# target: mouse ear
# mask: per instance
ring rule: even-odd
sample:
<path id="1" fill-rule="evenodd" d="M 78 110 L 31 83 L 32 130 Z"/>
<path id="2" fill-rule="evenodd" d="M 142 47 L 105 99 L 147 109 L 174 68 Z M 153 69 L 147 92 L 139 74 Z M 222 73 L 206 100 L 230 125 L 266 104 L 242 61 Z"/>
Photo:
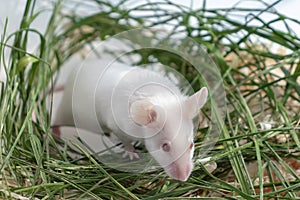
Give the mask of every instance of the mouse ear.
<path id="1" fill-rule="evenodd" d="M 208 91 L 206 87 L 203 87 L 197 92 L 191 96 L 186 99 L 184 103 L 185 108 L 189 116 L 189 118 L 193 118 L 198 114 L 200 110 L 203 106 L 205 103 L 207 99 L 208 93 Z"/>
<path id="2" fill-rule="evenodd" d="M 146 126 L 155 121 L 156 121 L 158 113 L 157 114 L 156 106 L 155 106 L 150 102 L 147 100 L 138 100 L 134 102 L 133 102 L 130 107 L 130 115 L 134 122 L 138 124 L 138 125 L 142 125 Z"/>

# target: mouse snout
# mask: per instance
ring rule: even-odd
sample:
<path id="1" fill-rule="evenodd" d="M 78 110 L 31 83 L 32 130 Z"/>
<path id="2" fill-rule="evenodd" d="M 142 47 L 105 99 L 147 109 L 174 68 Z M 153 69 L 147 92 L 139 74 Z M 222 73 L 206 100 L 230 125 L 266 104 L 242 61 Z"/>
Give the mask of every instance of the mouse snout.
<path id="1" fill-rule="evenodd" d="M 193 164 L 192 163 L 188 163 L 186 164 L 174 162 L 169 167 L 169 176 L 175 179 L 182 181 L 186 181 L 189 177 L 193 168 Z"/>

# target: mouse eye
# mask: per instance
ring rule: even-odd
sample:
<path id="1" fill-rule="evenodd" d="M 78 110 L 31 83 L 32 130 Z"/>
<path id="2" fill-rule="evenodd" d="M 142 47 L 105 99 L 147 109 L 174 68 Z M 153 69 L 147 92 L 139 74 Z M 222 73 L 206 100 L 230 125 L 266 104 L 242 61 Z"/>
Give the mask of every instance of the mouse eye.
<path id="1" fill-rule="evenodd" d="M 189 146 L 190 151 L 194 146 L 194 143 L 191 143 Z"/>
<path id="2" fill-rule="evenodd" d="M 166 152 L 169 152 L 171 147 L 170 148 L 170 144 L 168 143 L 164 143 L 162 146 L 162 150 Z"/>

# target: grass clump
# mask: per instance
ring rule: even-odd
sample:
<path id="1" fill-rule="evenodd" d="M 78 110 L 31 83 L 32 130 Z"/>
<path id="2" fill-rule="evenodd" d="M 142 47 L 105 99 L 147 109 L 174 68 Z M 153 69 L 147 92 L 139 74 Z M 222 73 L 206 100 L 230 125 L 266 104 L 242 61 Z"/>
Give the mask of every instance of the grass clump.
<path id="1" fill-rule="evenodd" d="M 19 199 L 23 197 L 41 199 L 143 199 L 154 199 L 172 197 L 182 197 L 248 199 L 296 199 L 299 195 L 300 180 L 299 169 L 299 131 L 300 85 L 299 81 L 300 67 L 299 53 L 300 39 L 289 26 L 288 21 L 300 26 L 300 22 L 276 12 L 271 5 L 265 5 L 260 9 L 247 9 L 240 6 L 227 9 L 209 9 L 203 4 L 202 8 L 197 10 L 184 7 L 168 1 L 161 1 L 157 3 L 134 3 L 129 0 L 113 3 L 93 0 L 82 2 L 71 2 L 76 6 L 70 9 L 66 6 L 69 1 L 54 1 L 51 10 L 51 15 L 44 34 L 30 27 L 42 11 L 36 11 L 34 0 L 27 0 L 19 30 L 7 36 L 6 28 L 9 23 L 8 18 L 1 33 L 0 54 L 1 66 L 6 74 L 6 81 L 0 83 L 1 88 L 0 103 L 0 137 L 1 145 L 0 160 L 1 172 L 0 197 L 6 199 Z M 163 27 L 168 28 L 170 37 L 183 33 L 202 44 L 219 68 L 227 95 L 227 106 L 226 117 L 220 138 L 209 154 L 217 164 L 217 169 L 212 172 L 197 164 L 189 180 L 183 183 L 169 179 L 164 173 L 131 174 L 117 171 L 99 163 L 77 146 L 85 157 L 81 159 L 73 159 L 69 154 L 72 150 L 69 146 L 54 139 L 51 133 L 50 124 L 51 113 L 47 111 L 47 100 L 52 100 L 52 94 L 48 95 L 48 90 L 55 82 L 54 76 L 69 58 L 84 48 L 115 34 L 138 27 L 145 27 L 159 31 Z M 183 74 L 191 82 L 194 89 L 198 89 L 198 78 L 194 83 L 195 75 L 191 65 L 169 53 L 162 53 L 149 49 L 134 52 L 142 57 L 138 64 L 151 62 L 154 57 L 157 61 L 172 67 Z M 37 34 L 39 48 L 33 52 L 28 52 L 28 39 Z M 79 8 L 91 8 L 95 8 L 92 13 L 87 15 L 81 13 Z M 265 21 L 261 13 L 270 13 L 274 20 Z M 286 26 L 286 31 L 274 28 L 279 22 Z M 201 146 L 200 136 L 196 135 L 196 147 Z M 207 130 L 207 125 L 200 130 Z"/>

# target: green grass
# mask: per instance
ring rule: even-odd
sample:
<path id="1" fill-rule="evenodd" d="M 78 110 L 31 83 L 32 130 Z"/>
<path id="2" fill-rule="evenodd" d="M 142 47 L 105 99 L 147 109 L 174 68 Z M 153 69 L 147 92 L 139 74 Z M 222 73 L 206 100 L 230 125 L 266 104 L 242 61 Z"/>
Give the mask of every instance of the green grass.
<path id="1" fill-rule="evenodd" d="M 276 12 L 272 8 L 278 1 L 261 9 L 249 9 L 237 7 L 228 9 L 207 9 L 204 2 L 202 9 L 194 10 L 179 6 L 169 1 L 161 1 L 160 5 L 169 7 L 163 10 L 154 3 L 134 4 L 128 9 L 123 5 L 132 1 L 124 0 L 117 4 L 93 0 L 99 7 L 98 12 L 87 16 L 77 15 L 76 7 L 71 13 L 65 10 L 67 1 L 55 1 L 51 10 L 52 15 L 44 34 L 30 27 L 43 11 L 35 10 L 35 0 L 27 0 L 19 30 L 9 35 L 6 34 L 6 25 L 1 32 L 0 55 L 1 66 L 5 68 L 7 79 L 6 83 L 0 83 L 0 140 L 2 147 L 0 151 L 0 197 L 4 199 L 16 199 L 18 195 L 29 198 L 48 199 L 151 199 L 180 197 L 180 199 L 198 196 L 204 199 L 295 199 L 300 197 L 300 179 L 299 170 L 300 143 L 299 138 L 300 86 L 299 82 L 300 68 L 300 37 L 293 33 L 287 22 L 292 22 L 300 27 L 300 22 Z M 171 28 L 170 36 L 184 33 L 202 45 L 217 65 L 222 75 L 227 96 L 227 105 L 226 118 L 218 141 L 209 154 L 219 167 L 210 174 L 202 165 L 197 164 L 189 180 L 184 183 L 172 180 L 163 173 L 134 174 L 117 171 L 102 164 L 78 147 L 85 157 L 81 159 L 72 159 L 67 152 L 72 150 L 66 145 L 52 138 L 50 126 L 51 113 L 47 112 L 47 99 L 51 101 L 52 95 L 47 95 L 48 87 L 56 82 L 53 76 L 70 57 L 81 50 L 86 45 L 93 45 L 93 41 L 137 27 L 159 29 L 163 23 Z M 153 56 L 160 62 L 170 66 L 182 73 L 197 91 L 199 83 L 192 66 L 170 53 L 148 49 L 134 52 L 143 58 L 138 64 L 149 63 Z M 33 54 L 28 52 L 28 39 L 37 34 L 39 47 Z M 262 130 L 260 125 L 269 114 L 274 123 L 270 130 Z M 272 21 L 264 21 L 260 14 L 270 12 L 274 17 Z M 274 24 L 279 22 L 285 24 L 286 31 L 277 30 Z M 196 140 L 196 153 L 202 144 L 200 134 Z M 152 14 L 137 17 L 134 13 L 150 11 Z M 233 14 L 240 15 L 244 21 L 239 21 L 232 18 Z M 107 9 L 120 14 L 113 19 Z M 283 52 L 271 51 L 274 46 L 279 46 Z M 77 7 L 84 7 L 87 3 L 79 2 Z M 36 123 L 32 118 L 33 111 L 37 117 Z M 278 137 L 285 137 L 286 141 L 281 142 Z M 3 51 L 10 51 L 7 57 Z M 254 165 L 258 173 L 252 171 Z M 197 22 L 192 25 L 191 20 Z M 8 18 L 5 25 L 9 24 Z"/>

